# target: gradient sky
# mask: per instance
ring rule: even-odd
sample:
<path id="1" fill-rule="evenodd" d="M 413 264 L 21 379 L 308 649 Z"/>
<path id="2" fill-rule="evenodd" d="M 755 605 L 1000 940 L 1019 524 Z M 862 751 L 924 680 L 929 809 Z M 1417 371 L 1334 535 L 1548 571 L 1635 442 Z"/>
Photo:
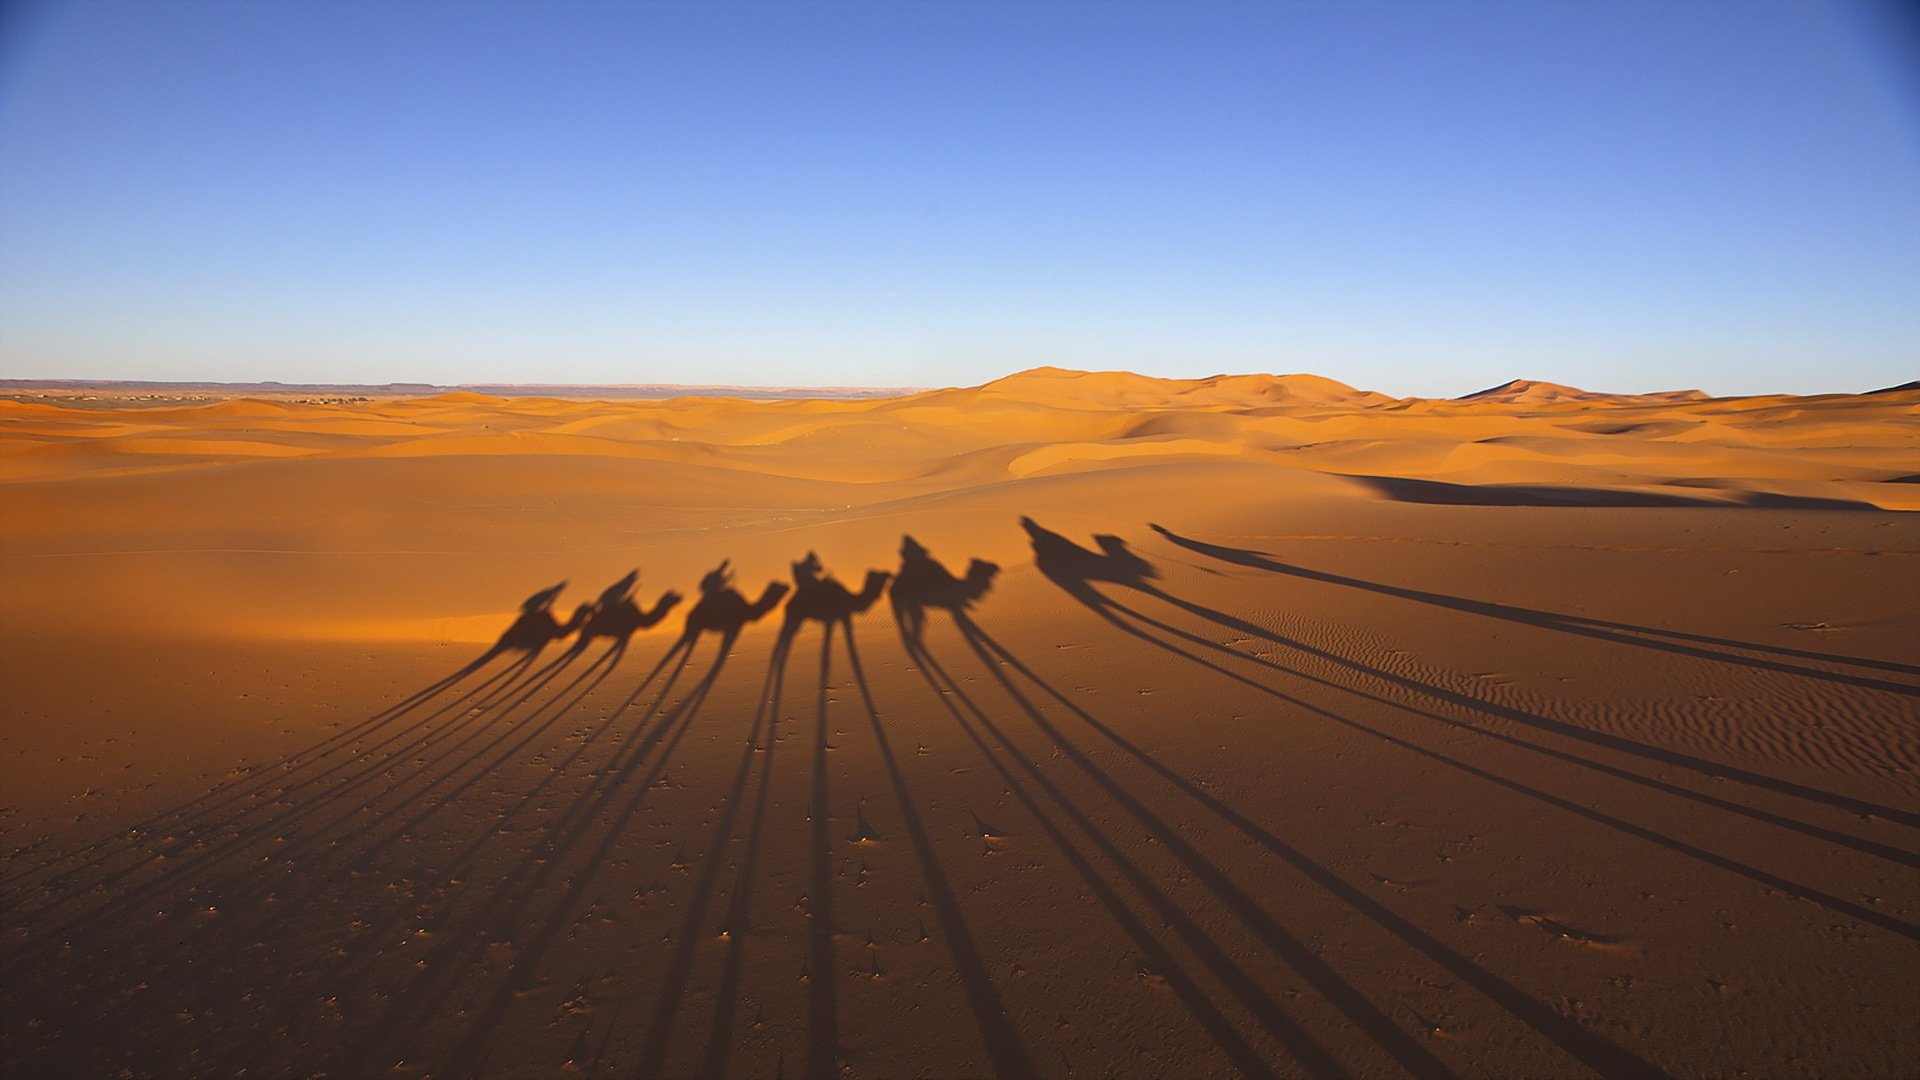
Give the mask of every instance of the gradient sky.
<path id="1" fill-rule="evenodd" d="M 0 8 L 0 377 L 352 381 L 966 385 L 1039 364 L 1168 375 L 1308 371 L 1394 394 L 1456 395 L 1521 375 L 1611 391 L 1698 387 L 1714 393 L 1860 391 L 1920 377 L 1920 44 L 1898 8 L 1804 2 L 1666 3 L 128 3 L 98 1 Z"/>

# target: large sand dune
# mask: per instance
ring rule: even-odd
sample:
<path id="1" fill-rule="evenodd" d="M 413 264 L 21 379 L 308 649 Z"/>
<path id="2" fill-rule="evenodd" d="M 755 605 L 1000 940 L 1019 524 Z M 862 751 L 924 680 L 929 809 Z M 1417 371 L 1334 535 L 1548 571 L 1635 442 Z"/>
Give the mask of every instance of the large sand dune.
<path id="1" fill-rule="evenodd" d="M 1396 399 L 1308 375 L 1179 381 L 1042 369 L 981 386 L 882 399 L 597 401 L 471 395 L 326 404 L 247 398 L 189 407 L 94 408 L 0 401 L 0 680 L 7 698 L 0 748 L 2 1074 L 10 1077 L 151 1075 L 510 1076 L 1909 1075 L 1920 1056 L 1912 1012 L 1920 954 L 1920 514 L 1920 389 L 1811 398 L 1608 395 L 1521 381 L 1458 401 Z M 588 637 L 549 639 L 600 597 Z M 638 567 L 633 606 L 601 591 Z"/>

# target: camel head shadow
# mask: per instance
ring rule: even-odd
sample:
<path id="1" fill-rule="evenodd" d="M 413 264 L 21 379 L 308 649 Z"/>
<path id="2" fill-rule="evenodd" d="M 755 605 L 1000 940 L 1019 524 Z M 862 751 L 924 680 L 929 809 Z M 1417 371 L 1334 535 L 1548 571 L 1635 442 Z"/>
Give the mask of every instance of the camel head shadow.
<path id="1" fill-rule="evenodd" d="M 900 553 L 902 561 L 889 590 L 889 597 L 897 621 L 905 632 L 917 641 L 924 625 L 926 611 L 931 608 L 943 609 L 959 619 L 989 592 L 1001 568 L 996 563 L 976 558 L 971 560 L 964 576 L 956 576 L 933 557 L 927 548 L 910 535 L 903 535 Z"/>
<path id="2" fill-rule="evenodd" d="M 730 646 L 745 626 L 760 619 L 777 607 L 790 590 L 786 584 L 778 581 L 769 582 L 758 599 L 750 602 L 734 587 L 730 560 L 723 560 L 721 564 L 704 576 L 700 584 L 701 595 L 687 614 L 684 632 L 676 645 L 689 648 L 705 633 L 721 634 L 723 652 Z"/>

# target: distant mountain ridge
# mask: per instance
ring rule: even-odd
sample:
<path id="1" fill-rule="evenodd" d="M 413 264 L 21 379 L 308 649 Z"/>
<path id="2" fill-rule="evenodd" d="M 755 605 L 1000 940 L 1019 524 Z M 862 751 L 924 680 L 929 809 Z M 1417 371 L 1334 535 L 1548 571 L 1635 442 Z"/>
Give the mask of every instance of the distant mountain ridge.
<path id="1" fill-rule="evenodd" d="M 613 384 L 483 383 L 448 385 L 402 382 L 384 384 L 176 381 L 60 379 L 56 380 L 0 380 L 0 393 L 43 391 L 122 394 L 206 394 L 222 396 L 271 395 L 317 395 L 375 397 L 421 397 L 460 393 L 499 398 L 551 397 L 614 400 L 689 397 L 730 397 L 750 399 L 838 399 L 855 400 L 901 396 L 922 390 L 916 387 L 742 386 L 714 384 Z"/>
<path id="2" fill-rule="evenodd" d="M 1700 390 L 1679 390 L 1644 393 L 1613 393 L 1588 391 L 1566 385 L 1537 380 L 1514 379 L 1504 383 L 1462 396 L 1454 400 L 1536 404 L 1585 401 L 1642 402 L 1654 403 L 1710 400 L 1710 395 Z"/>
<path id="3" fill-rule="evenodd" d="M 1121 371 L 1088 372 L 1054 367 L 1038 367 L 1000 378 L 973 389 L 982 396 L 1040 401 L 1077 400 L 1106 405 L 1173 405 L 1337 404 L 1363 408 L 1391 403 L 1397 399 L 1376 392 L 1360 390 L 1330 378 L 1307 374 L 1218 375 L 1197 379 L 1166 379 Z"/>
<path id="4" fill-rule="evenodd" d="M 404 382 L 378 384 L 61 379 L 0 379 L 0 394 L 106 395 L 126 398 L 207 397 L 425 397 L 460 394 L 510 399 L 660 400 L 687 397 L 736 398 L 750 400 L 867 400 L 964 391 L 992 398 L 1038 402 L 1074 400 L 1105 406 L 1263 406 L 1308 405 L 1367 408 L 1449 402 L 1523 406 L 1589 403 L 1680 403 L 1712 400 L 1714 396 L 1696 389 L 1635 393 L 1596 392 L 1548 381 L 1519 378 L 1454 398 L 1397 397 L 1312 374 L 1222 374 L 1194 379 L 1169 379 L 1123 371 L 1090 371 L 1040 365 L 975 386 L 942 388 L 779 385 L 482 383 L 448 385 Z M 1871 390 L 1865 393 L 1904 393 L 1920 387 L 1920 381 Z"/>

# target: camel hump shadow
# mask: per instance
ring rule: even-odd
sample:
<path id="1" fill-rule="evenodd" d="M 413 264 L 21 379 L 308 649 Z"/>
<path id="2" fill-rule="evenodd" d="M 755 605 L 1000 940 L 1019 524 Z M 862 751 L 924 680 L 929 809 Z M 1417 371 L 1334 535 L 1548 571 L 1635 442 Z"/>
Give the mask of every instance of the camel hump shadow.
<path id="1" fill-rule="evenodd" d="M 782 632 L 783 638 L 791 638 L 805 622 L 813 621 L 828 626 L 849 626 L 852 616 L 865 612 L 881 597 L 893 575 L 887 571 L 869 569 L 859 592 L 853 592 L 825 571 L 816 553 L 810 552 L 805 558 L 791 565 L 794 582 L 793 593 L 786 606 Z"/>
<path id="2" fill-rule="evenodd" d="M 750 601 L 734 587 L 730 560 L 723 560 L 721 564 L 704 576 L 700 584 L 701 595 L 688 613 L 679 645 L 690 647 L 704 633 L 719 633 L 725 644 L 731 644 L 745 626 L 762 618 L 773 610 L 790 591 L 789 585 L 778 581 L 769 582 L 757 600 Z"/>
<path id="3" fill-rule="evenodd" d="M 889 597 L 898 622 L 916 634 L 923 624 L 926 609 L 940 609 L 961 618 L 990 591 L 1000 570 L 998 564 L 979 558 L 971 559 L 964 576 L 956 576 L 932 556 L 929 550 L 910 535 L 903 535 L 900 551 L 902 561 L 889 590 Z"/>

